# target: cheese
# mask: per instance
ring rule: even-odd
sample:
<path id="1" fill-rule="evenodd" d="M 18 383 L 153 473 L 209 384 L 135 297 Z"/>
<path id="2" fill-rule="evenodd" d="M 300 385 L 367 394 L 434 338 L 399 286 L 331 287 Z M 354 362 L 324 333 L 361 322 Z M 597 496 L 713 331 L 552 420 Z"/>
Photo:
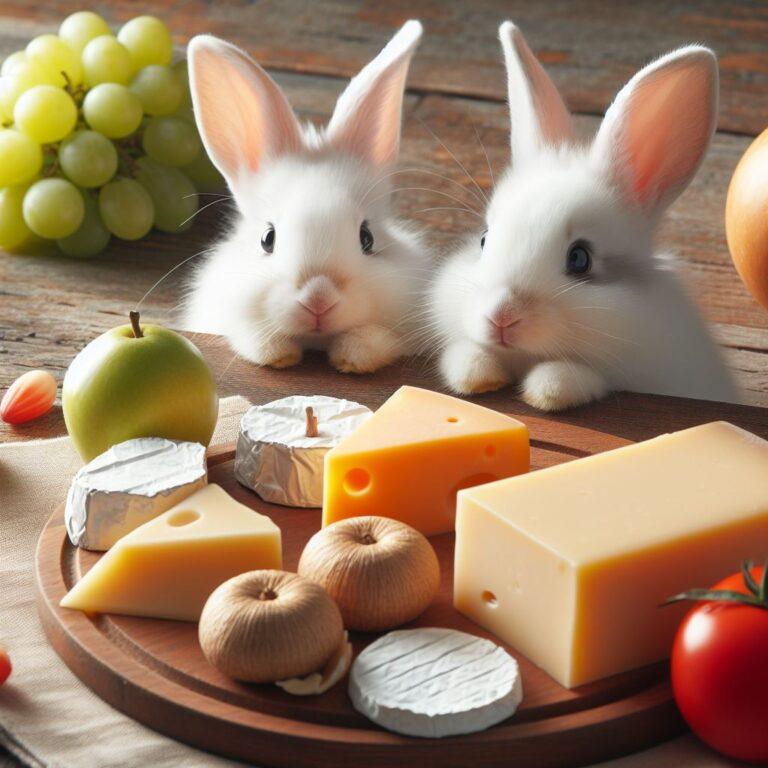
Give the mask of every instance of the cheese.
<path id="1" fill-rule="evenodd" d="M 371 416 L 371 410 L 357 403 L 326 396 L 293 396 L 250 408 L 242 418 L 238 437 L 234 471 L 239 482 L 255 491 L 264 501 L 296 507 L 318 507 L 322 505 L 323 481 L 323 465 L 325 454 Z M 307 408 L 311 408 L 317 427 L 317 435 L 307 434 Z"/>
<path id="2" fill-rule="evenodd" d="M 523 424 L 498 412 L 452 397 L 422 389 L 406 386 L 401 388 L 367 421 L 325 456 L 324 526 L 345 518 L 372 515 L 393 518 L 409 524 L 428 536 L 451 531 L 454 527 L 456 493 L 459 489 L 525 472 L 529 469 L 528 431 Z"/>
<path id="3" fill-rule="evenodd" d="M 318 695 L 324 693 L 336 684 L 347 672 L 351 663 L 353 653 L 351 644 L 348 639 L 348 633 L 344 632 L 343 638 L 337 650 L 332 655 L 321 670 L 302 678 L 292 678 L 276 682 L 276 685 L 288 693 L 301 696 Z"/>
<path id="4" fill-rule="evenodd" d="M 454 607 L 535 662 L 565 687 L 572 687 L 666 658 L 685 606 L 658 607 L 667 598 L 692 587 L 711 585 L 737 569 L 742 559 L 763 558 L 768 550 L 768 442 L 729 424 L 720 421 L 459 493 L 454 574 Z"/>
<path id="5" fill-rule="evenodd" d="M 233 576 L 255 569 L 280 569 L 282 565 L 280 529 L 268 518 L 235 501 L 218 485 L 212 484 L 195 493 L 179 504 L 120 539 L 70 591 L 61 601 L 61 606 L 96 613 L 112 613 L 191 621 L 197 621 L 207 598 L 216 587 Z"/>
<path id="6" fill-rule="evenodd" d="M 118 539 L 180 502 L 207 483 L 207 473 L 204 447 L 197 443 L 172 441 L 161 438 L 150 437 L 129 440 L 114 446 L 80 469 L 75 476 L 70 487 L 65 508 L 65 524 L 71 541 L 74 545 L 93 550 L 108 550 Z"/>
<path id="7" fill-rule="evenodd" d="M 350 674 L 349 694 L 355 708 L 374 722 L 388 729 L 405 735 L 435 738 L 481 731 L 513 715 L 521 701 L 523 693 L 518 664 L 506 651 L 488 640 L 451 629 L 427 628 L 391 632 L 368 646 L 353 663 Z"/>

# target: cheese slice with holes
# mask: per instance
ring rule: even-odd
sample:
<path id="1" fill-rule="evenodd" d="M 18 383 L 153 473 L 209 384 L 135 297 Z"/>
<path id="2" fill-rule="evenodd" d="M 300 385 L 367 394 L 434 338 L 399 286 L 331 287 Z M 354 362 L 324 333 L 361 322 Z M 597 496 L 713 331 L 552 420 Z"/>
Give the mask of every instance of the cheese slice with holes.
<path id="1" fill-rule="evenodd" d="M 101 551 L 109 549 L 116 541 L 136 528 L 177 504 L 207 484 L 207 472 L 204 445 L 192 442 L 180 442 L 154 437 L 130 439 L 112 447 L 80 469 L 74 477 L 68 493 L 65 510 L 65 522 L 69 537 L 73 544 L 88 549 Z"/>
<path id="2" fill-rule="evenodd" d="M 515 712 L 524 695 L 517 661 L 503 649 L 489 640 L 455 630 L 442 628 L 422 628 L 391 632 L 368 646 L 355 660 L 350 673 L 349 694 L 355 708 L 374 722 L 390 730 L 411 736 L 434 738 L 477 732 L 505 720 Z"/>
<path id="3" fill-rule="evenodd" d="M 457 609 L 525 655 L 568 688 L 667 658 L 678 625 L 689 604 L 659 607 L 668 597 L 694 587 L 707 587 L 737 570 L 742 559 L 764 558 L 768 549 L 768 442 L 730 424 L 715 422 L 462 492 L 458 504 L 454 576 L 454 601 Z"/>
<path id="4" fill-rule="evenodd" d="M 231 577 L 255 569 L 280 569 L 282 565 L 280 529 L 267 517 L 236 501 L 219 486 L 212 484 L 198 491 L 179 504 L 120 539 L 74 586 L 61 602 L 62 607 L 97 613 L 111 613 L 190 621 L 197 621 L 208 597 L 215 588 Z"/>
<path id="5" fill-rule="evenodd" d="M 454 528 L 456 493 L 460 489 L 526 472 L 529 468 L 529 440 L 526 425 L 508 416 L 458 398 L 404 385 L 365 422 L 325 456 L 323 526 L 347 518 L 368 515 L 384 516 L 405 522 L 428 536 L 450 531 Z"/>

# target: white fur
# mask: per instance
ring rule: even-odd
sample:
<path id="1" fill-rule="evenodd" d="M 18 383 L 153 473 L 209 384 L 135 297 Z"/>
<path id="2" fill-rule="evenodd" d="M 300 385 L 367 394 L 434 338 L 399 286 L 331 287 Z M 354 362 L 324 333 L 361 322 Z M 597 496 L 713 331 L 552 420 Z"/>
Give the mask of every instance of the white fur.
<path id="1" fill-rule="evenodd" d="M 694 46 L 670 54 L 639 73 L 618 96 L 591 148 L 574 143 L 565 107 L 517 29 L 507 22 L 500 29 L 510 76 L 513 162 L 494 191 L 487 213 L 487 234 L 483 250 L 479 234 L 460 247 L 441 267 L 430 294 L 431 319 L 442 347 L 440 369 L 448 385 L 458 393 L 483 392 L 516 381 L 526 403 L 553 412 L 588 402 L 620 389 L 729 401 L 737 400 L 734 386 L 705 325 L 677 282 L 670 260 L 653 252 L 654 231 L 661 212 L 689 182 L 705 151 L 715 124 L 717 71 L 712 53 Z M 569 246 L 577 240 L 591 243 L 593 268 L 585 279 L 565 273 L 565 261 Z M 489 322 L 493 315 L 501 324 L 514 320 L 503 332 Z"/>
<path id="2" fill-rule="evenodd" d="M 186 329 L 223 334 L 238 354 L 260 365 L 284 367 L 299 363 L 304 349 L 327 349 L 330 361 L 342 372 L 371 372 L 407 353 L 411 330 L 407 322 L 421 292 L 428 255 L 420 237 L 396 220 L 390 209 L 391 175 L 398 151 L 403 93 L 409 62 L 421 34 L 421 25 L 414 21 L 406 23 L 380 55 L 349 83 L 326 130 L 299 126 L 281 90 L 255 62 L 233 46 L 205 35 L 190 42 L 189 57 L 195 113 L 208 151 L 230 185 L 239 212 L 229 234 L 213 250 L 193 279 L 181 322 Z M 373 253 L 362 252 L 359 227 L 366 221 L 374 237 Z M 275 226 L 274 252 L 266 253 L 260 242 L 268 224 Z M 329 306 L 319 322 L 308 306 L 320 311 Z"/>

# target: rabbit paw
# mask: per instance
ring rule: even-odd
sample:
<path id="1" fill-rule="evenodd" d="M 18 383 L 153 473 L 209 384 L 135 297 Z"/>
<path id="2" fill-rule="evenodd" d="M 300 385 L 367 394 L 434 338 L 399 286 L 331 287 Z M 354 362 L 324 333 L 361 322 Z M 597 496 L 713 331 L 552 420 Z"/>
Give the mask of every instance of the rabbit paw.
<path id="1" fill-rule="evenodd" d="M 233 343 L 233 348 L 242 356 L 250 361 L 262 366 L 267 366 L 280 369 L 289 367 L 297 364 L 301 361 L 303 352 L 302 347 L 295 341 L 291 339 L 276 339 L 267 344 L 256 344 L 251 341 L 247 346 Z"/>
<path id="2" fill-rule="evenodd" d="M 373 372 L 391 363 L 400 357 L 398 339 L 392 332 L 382 326 L 374 325 L 368 325 L 352 329 L 338 336 L 332 343 L 329 349 L 329 359 L 332 365 L 340 372 L 362 374 Z"/>
<path id="3" fill-rule="evenodd" d="M 452 344 L 445 349 L 441 357 L 440 368 L 446 382 L 451 389 L 460 394 L 476 394 L 498 390 L 509 382 L 509 378 L 498 358 L 488 351 L 477 345 L 470 342 L 461 341 Z"/>
<path id="4" fill-rule="evenodd" d="M 553 361 L 536 364 L 526 376 L 523 382 L 522 397 L 527 404 L 544 411 L 559 411 L 585 404 L 601 398 L 609 391 L 608 385 L 596 371 L 582 364 L 559 361 Z"/>

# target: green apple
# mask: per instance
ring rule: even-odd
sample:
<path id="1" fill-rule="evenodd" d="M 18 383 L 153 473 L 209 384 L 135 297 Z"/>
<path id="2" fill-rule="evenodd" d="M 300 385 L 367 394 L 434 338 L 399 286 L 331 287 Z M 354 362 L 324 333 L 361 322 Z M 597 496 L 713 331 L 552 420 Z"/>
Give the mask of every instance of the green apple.
<path id="1" fill-rule="evenodd" d="M 208 446 L 217 420 L 218 402 L 213 374 L 196 346 L 178 333 L 155 325 L 140 325 L 138 313 L 131 312 L 131 325 L 120 326 L 106 332 L 88 344 L 75 358 L 67 370 L 62 387 L 62 406 L 67 429 L 79 453 L 86 462 L 118 443 L 137 437 L 156 437 L 197 442 Z"/>

